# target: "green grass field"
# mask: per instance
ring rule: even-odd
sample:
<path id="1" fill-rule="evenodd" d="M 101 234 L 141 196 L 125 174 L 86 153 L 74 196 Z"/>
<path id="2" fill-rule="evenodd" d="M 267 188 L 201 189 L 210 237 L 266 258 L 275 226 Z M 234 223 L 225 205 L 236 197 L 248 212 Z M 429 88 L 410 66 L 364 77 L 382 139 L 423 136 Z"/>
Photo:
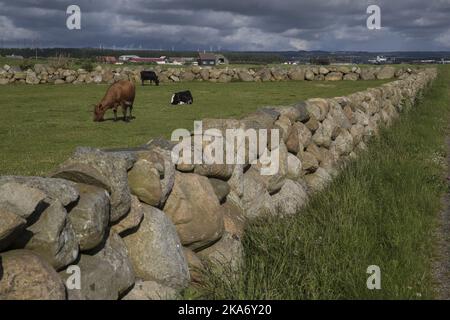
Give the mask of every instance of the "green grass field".
<path id="1" fill-rule="evenodd" d="M 108 147 L 118 147 L 137 146 L 145 143 L 151 138 L 161 136 L 169 138 L 172 131 L 177 128 L 193 129 L 193 121 L 209 117 L 238 117 L 262 106 L 291 104 L 307 98 L 340 96 L 382 84 L 382 81 L 366 81 L 333 83 L 321 82 L 301 82 L 253 83 L 240 83 L 217 84 L 200 82 L 169 84 L 165 84 L 158 87 L 153 86 L 137 87 L 137 96 L 133 113 L 137 118 L 130 123 L 108 121 L 94 124 L 92 115 L 93 105 L 101 99 L 107 89 L 107 85 L 43 85 L 31 86 L 21 85 L 0 87 L 0 112 L 2 116 L 0 127 L 0 175 L 12 174 L 27 175 L 42 175 L 66 159 L 77 146 Z M 190 88 L 196 102 L 191 106 L 172 107 L 169 103 L 172 93 Z M 114 117 L 110 110 L 105 119 Z"/>
<path id="2" fill-rule="evenodd" d="M 446 163 L 447 147 L 444 139 L 448 134 L 448 122 L 450 118 L 450 67 L 440 68 L 440 77 L 411 112 L 403 116 L 389 129 L 383 129 L 380 136 L 371 142 L 368 149 L 356 162 L 350 163 L 325 191 L 313 197 L 307 207 L 297 216 L 286 219 L 261 220 L 248 226 L 244 242 L 246 256 L 243 268 L 235 282 L 228 274 L 223 277 L 213 274 L 208 274 L 205 287 L 187 291 L 186 298 L 233 299 L 425 299 L 436 298 L 436 279 L 433 275 L 433 262 L 439 254 L 436 247 L 436 229 L 442 204 L 441 200 L 448 188 L 445 178 L 447 172 Z M 369 291 L 365 283 L 369 276 L 366 272 L 369 265 L 378 265 L 381 269 L 381 290 Z"/>

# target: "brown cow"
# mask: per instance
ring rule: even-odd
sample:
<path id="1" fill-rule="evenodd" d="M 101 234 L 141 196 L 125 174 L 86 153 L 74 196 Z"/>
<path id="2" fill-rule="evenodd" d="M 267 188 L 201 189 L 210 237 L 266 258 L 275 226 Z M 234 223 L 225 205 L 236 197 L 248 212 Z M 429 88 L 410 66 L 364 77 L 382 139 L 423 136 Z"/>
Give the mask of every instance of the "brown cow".
<path id="1" fill-rule="evenodd" d="M 106 94 L 99 104 L 95 105 L 94 116 L 94 121 L 98 122 L 100 121 L 104 121 L 104 115 L 108 109 L 113 109 L 114 113 L 114 118 L 117 122 L 117 109 L 121 105 L 124 117 L 124 121 L 130 121 L 127 117 L 127 109 L 130 108 L 130 120 L 132 116 L 132 112 L 135 96 L 135 86 L 132 82 L 125 80 L 121 80 L 111 85 Z"/>

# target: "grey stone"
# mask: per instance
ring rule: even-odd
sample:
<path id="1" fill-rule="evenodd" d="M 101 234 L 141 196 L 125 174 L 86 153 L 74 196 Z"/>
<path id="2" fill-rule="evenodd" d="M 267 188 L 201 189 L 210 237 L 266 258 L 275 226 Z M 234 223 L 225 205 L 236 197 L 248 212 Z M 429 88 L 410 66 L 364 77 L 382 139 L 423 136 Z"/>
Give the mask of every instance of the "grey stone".
<path id="1" fill-rule="evenodd" d="M 113 231 L 122 236 L 129 232 L 131 232 L 135 229 L 138 228 L 144 217 L 144 212 L 143 205 L 136 196 L 132 196 L 131 208 L 129 214 L 112 227 Z"/>
<path id="2" fill-rule="evenodd" d="M 14 182 L 22 184 L 28 187 L 37 189 L 41 191 L 46 194 L 46 196 L 54 200 L 58 200 L 66 207 L 79 199 L 79 195 L 76 189 L 76 184 L 70 181 L 65 180 L 61 179 L 57 179 L 38 177 L 9 176 L 2 176 L 0 179 L 0 186 L 6 183 L 10 182 Z"/>
<path id="3" fill-rule="evenodd" d="M 66 210 L 58 200 L 54 200 L 40 215 L 35 222 L 29 225 L 26 229 L 14 242 L 12 246 L 17 249 L 24 248 L 35 252 L 48 261 L 54 268 L 58 270 L 72 263 L 78 257 L 79 249 L 78 243 L 71 223 L 67 216 Z"/>
<path id="4" fill-rule="evenodd" d="M 167 286 L 162 285 L 154 281 L 145 281 L 137 280 L 133 289 L 121 300 L 130 300 L 134 301 L 143 300 L 177 300 L 180 296 L 177 290 Z"/>
<path id="5" fill-rule="evenodd" d="M 68 217 L 73 227 L 81 251 L 91 250 L 98 246 L 104 239 L 109 222 L 110 206 L 108 193 L 103 189 L 93 186 L 82 184 L 78 184 L 77 187 L 80 194 L 80 199 L 76 206 L 71 210 Z"/>
<path id="6" fill-rule="evenodd" d="M 0 186 L 0 209 L 6 210 L 11 212 L 27 220 L 31 215 L 37 211 L 40 213 L 45 205 L 46 195 L 38 189 L 28 187 L 24 185 L 17 183 L 13 182 L 9 182 Z"/>
<path id="7" fill-rule="evenodd" d="M 176 173 L 175 182 L 172 192 L 169 197 L 164 208 L 164 211 L 175 225 L 179 236 L 183 245 L 195 250 L 205 247 L 218 240 L 223 235 L 223 212 L 218 199 L 208 179 L 205 177 L 194 174 L 188 174 Z"/>
<path id="8" fill-rule="evenodd" d="M 174 226 L 163 212 L 155 208 L 143 204 L 144 210 L 144 218 L 138 229 L 135 233 L 128 235 L 124 239 L 137 277 L 145 281 L 155 281 L 163 285 L 171 287 L 175 289 L 182 289 L 187 286 L 190 278 L 186 259 L 184 257 L 181 243 Z"/>
<path id="9" fill-rule="evenodd" d="M 31 251 L 25 250 L 15 250 L 6 252 L 0 254 L 0 300 L 65 300 L 66 294 L 63 282 L 54 269 L 43 259 Z"/>
<path id="10" fill-rule="evenodd" d="M 7 248 L 15 239 L 18 235 L 19 232 L 23 230 L 26 224 L 26 220 L 15 214 L 6 210 L 0 209 L 0 252 Z"/>
<path id="11" fill-rule="evenodd" d="M 281 190 L 276 194 L 272 196 L 272 200 L 276 211 L 276 214 L 283 217 L 286 216 L 290 216 L 298 214 L 302 208 L 306 204 L 308 197 L 305 188 L 298 182 L 291 180 L 287 180 Z"/>
<path id="12" fill-rule="evenodd" d="M 86 254 L 82 254 L 77 265 L 80 269 L 81 275 L 81 290 L 68 288 L 68 296 L 69 300 L 116 300 L 129 289 L 134 285 L 135 277 L 133 267 L 129 258 L 127 249 L 122 239 L 116 234 L 112 232 L 105 243 L 104 247 L 100 250 L 90 255 Z M 67 281 L 70 273 L 66 271 L 60 271 L 60 276 Z"/>
<path id="13" fill-rule="evenodd" d="M 76 182 L 92 185 L 105 189 L 111 194 L 111 221 L 115 222 L 119 220 L 129 212 L 131 204 L 131 196 L 128 184 L 128 177 L 127 172 L 130 167 L 130 162 L 123 157 L 101 151 L 97 149 L 87 148 L 78 148 L 73 156 L 57 168 L 52 174 L 53 177 L 62 178 Z"/>

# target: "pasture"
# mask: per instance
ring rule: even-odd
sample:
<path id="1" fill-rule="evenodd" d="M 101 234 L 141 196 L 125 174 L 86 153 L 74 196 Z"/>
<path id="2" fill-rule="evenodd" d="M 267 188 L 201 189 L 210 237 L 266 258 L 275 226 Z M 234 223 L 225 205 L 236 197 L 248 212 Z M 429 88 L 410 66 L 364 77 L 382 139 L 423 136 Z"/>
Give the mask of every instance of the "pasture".
<path id="1" fill-rule="evenodd" d="M 107 85 L 29 85 L 0 86 L 0 111 L 2 115 L 0 126 L 0 175 L 43 175 L 67 158 L 77 146 L 89 146 L 102 148 L 138 146 L 155 137 L 162 136 L 169 138 L 172 131 L 177 128 L 193 129 L 193 121 L 209 117 L 238 117 L 251 112 L 262 106 L 286 105 L 312 97 L 329 97 L 345 95 L 371 87 L 378 86 L 387 81 L 327 82 L 299 82 L 244 83 L 238 82 L 219 84 L 200 82 L 165 84 L 158 86 L 137 86 L 136 98 L 133 114 L 136 118 L 130 123 L 112 121 L 114 115 L 110 110 L 105 117 L 107 121 L 100 123 L 93 123 L 93 105 L 100 101 L 107 89 Z M 173 107 L 168 103 L 173 92 L 191 89 L 195 101 L 193 105 Z"/>

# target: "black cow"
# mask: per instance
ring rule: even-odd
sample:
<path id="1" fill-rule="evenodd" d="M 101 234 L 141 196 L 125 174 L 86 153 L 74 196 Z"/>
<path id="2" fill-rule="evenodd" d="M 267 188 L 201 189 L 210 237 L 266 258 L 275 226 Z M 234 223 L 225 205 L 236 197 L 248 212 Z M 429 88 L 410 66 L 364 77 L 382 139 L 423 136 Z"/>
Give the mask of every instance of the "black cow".
<path id="1" fill-rule="evenodd" d="M 144 86 L 144 82 L 147 80 L 148 81 L 150 81 L 150 83 L 154 82 L 158 87 L 160 82 L 158 78 L 158 77 L 154 71 L 141 71 L 140 75 L 141 75 L 142 86 Z"/>
<path id="2" fill-rule="evenodd" d="M 179 92 L 174 94 L 171 99 L 171 104 L 173 105 L 192 104 L 193 102 L 193 97 L 190 91 L 182 91 L 184 92 Z"/>

